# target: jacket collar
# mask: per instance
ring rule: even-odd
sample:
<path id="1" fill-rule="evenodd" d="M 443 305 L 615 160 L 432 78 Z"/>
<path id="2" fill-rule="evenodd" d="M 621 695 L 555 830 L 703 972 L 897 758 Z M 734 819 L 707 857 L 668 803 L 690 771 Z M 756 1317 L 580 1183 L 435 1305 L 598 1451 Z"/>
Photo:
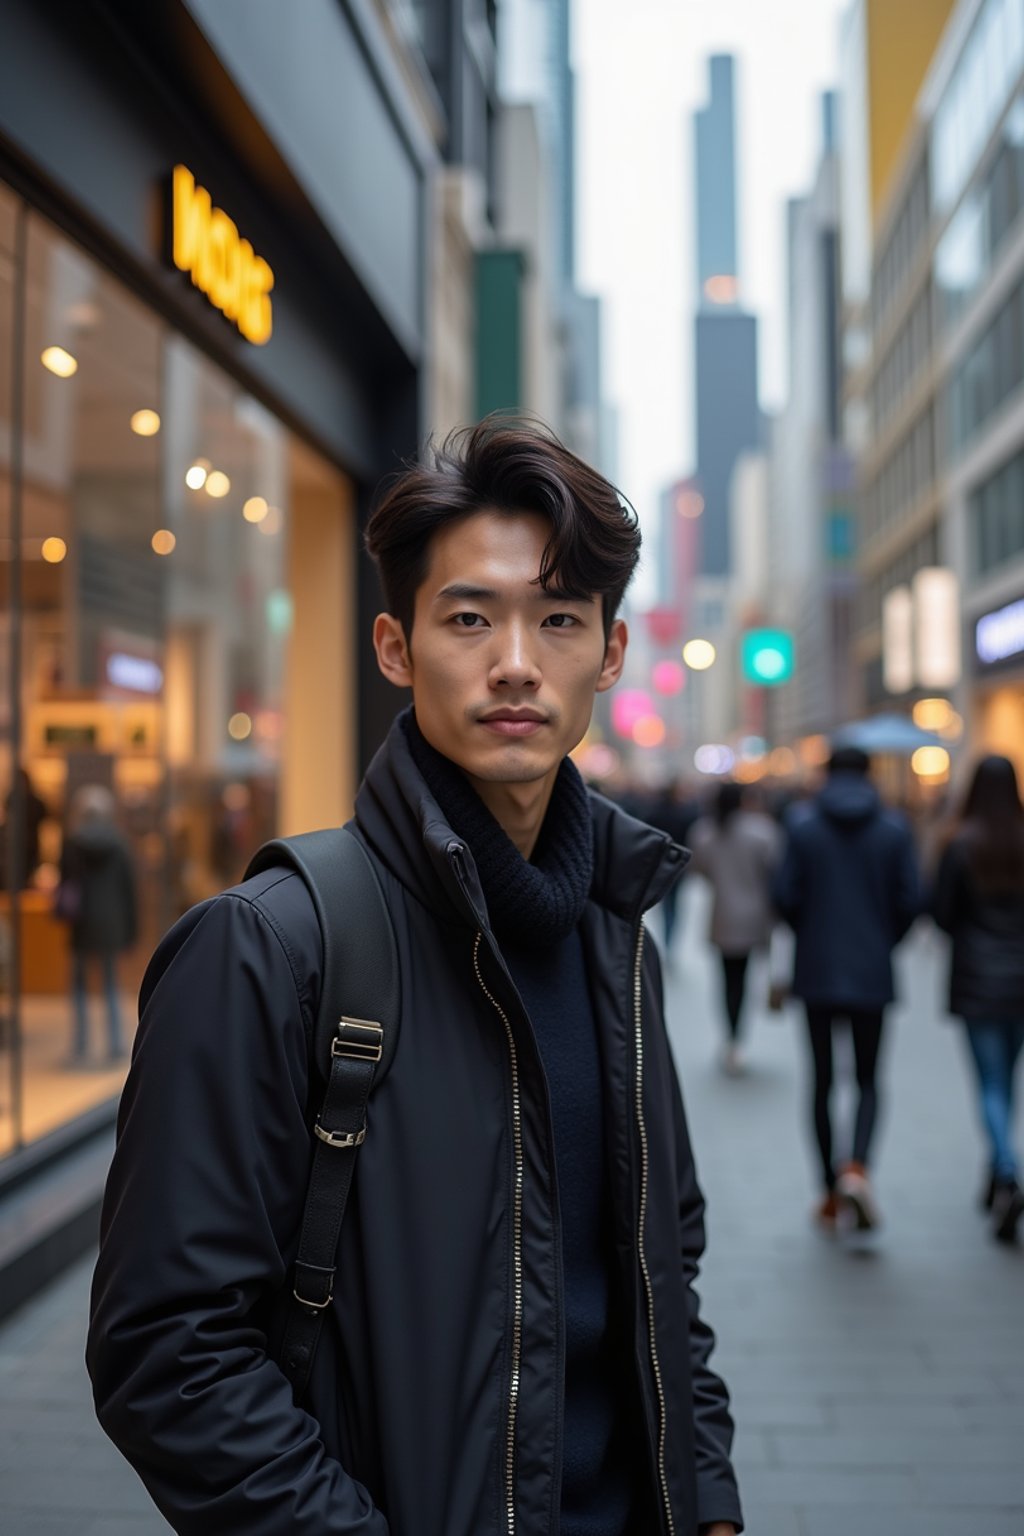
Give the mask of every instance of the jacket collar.
<path id="1" fill-rule="evenodd" d="M 413 758 L 400 715 L 370 764 L 356 799 L 355 820 L 362 834 L 389 870 L 439 921 L 488 926 L 485 901 L 470 848 L 448 823 Z M 663 833 L 630 816 L 604 797 L 591 792 L 590 799 L 594 836 L 594 874 L 589 900 L 633 924 L 662 897 L 684 868 L 689 855 Z"/>

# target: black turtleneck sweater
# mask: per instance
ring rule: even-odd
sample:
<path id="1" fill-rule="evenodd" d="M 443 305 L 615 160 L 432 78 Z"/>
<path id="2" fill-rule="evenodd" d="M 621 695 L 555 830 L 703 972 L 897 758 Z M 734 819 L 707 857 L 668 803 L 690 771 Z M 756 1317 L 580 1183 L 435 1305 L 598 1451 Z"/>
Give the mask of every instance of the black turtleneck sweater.
<path id="1" fill-rule="evenodd" d="M 628 1426 L 623 1421 L 623 1405 L 628 1399 L 612 1324 L 612 1261 L 601 1057 L 578 925 L 589 892 L 593 865 L 593 834 L 586 788 L 568 758 L 562 764 L 533 858 L 526 862 L 457 767 L 429 746 L 410 715 L 407 729 L 413 757 L 453 829 L 464 839 L 475 861 L 493 930 L 531 1022 L 547 1081 L 550 1101 L 561 1226 L 565 1337 L 562 1504 L 558 1536 L 626 1536 L 633 1510 Z"/>

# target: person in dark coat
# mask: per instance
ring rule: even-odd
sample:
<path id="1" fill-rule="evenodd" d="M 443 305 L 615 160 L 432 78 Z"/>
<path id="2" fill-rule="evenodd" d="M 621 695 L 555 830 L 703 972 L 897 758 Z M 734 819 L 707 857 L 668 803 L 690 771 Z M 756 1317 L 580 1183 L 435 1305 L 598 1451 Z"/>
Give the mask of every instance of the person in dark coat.
<path id="1" fill-rule="evenodd" d="M 787 819 L 787 847 L 772 890 L 777 911 L 795 932 L 793 995 L 804 1001 L 813 1065 L 813 1122 L 825 1189 L 815 1216 L 825 1230 L 833 1230 L 840 1218 L 853 1220 L 860 1230 L 876 1226 L 880 1218 L 867 1171 L 878 1106 L 877 1071 L 885 1008 L 894 998 L 891 953 L 920 912 L 921 900 L 917 860 L 910 827 L 901 815 L 884 807 L 869 777 L 870 760 L 861 750 L 847 747 L 832 752 L 825 786 L 811 806 L 802 806 Z M 845 1021 L 852 1034 L 859 1097 L 850 1156 L 837 1168 L 834 1158 L 830 1105 L 833 1076 L 833 1030 Z"/>
<path id="2" fill-rule="evenodd" d="M 111 1062 L 123 1056 L 125 1047 L 117 982 L 116 955 L 135 944 L 137 933 L 137 901 L 133 859 L 127 842 L 115 823 L 115 797 L 104 785 L 82 785 L 73 798 L 67 834 L 62 848 L 60 877 L 65 903 L 63 911 L 70 925 L 74 1030 L 71 1064 L 80 1066 L 88 1060 L 89 1042 L 87 985 L 89 960 L 96 960 L 100 965 L 107 1010 L 107 1052 Z"/>
<path id="3" fill-rule="evenodd" d="M 699 801 L 689 793 L 685 781 L 678 779 L 662 787 L 640 814 L 640 818 L 669 835 L 676 842 L 682 845 L 687 843 L 691 829 L 700 816 L 702 807 Z M 661 904 L 665 956 L 670 969 L 673 963 L 673 947 L 678 921 L 679 900 L 685 876 L 670 887 Z"/>
<path id="4" fill-rule="evenodd" d="M 610 485 L 539 428 L 497 417 L 457 435 L 389 484 L 367 527 L 388 603 L 373 629 L 382 674 L 413 697 L 367 771 L 351 826 L 372 861 L 393 920 L 402 1009 L 393 1061 L 371 1094 L 320 1345 L 298 1401 L 275 1356 L 273 1321 L 296 1285 L 293 1264 L 310 1165 L 310 1079 L 304 1025 L 318 1008 L 322 950 L 310 892 L 295 872 L 273 868 L 184 915 L 161 944 L 143 983 L 141 1019 L 105 1201 L 87 1355 L 99 1416 L 177 1532 L 195 1536 L 669 1536 L 730 1536 L 741 1528 L 727 1390 L 709 1364 L 713 1341 L 693 1287 L 704 1245 L 703 1206 L 664 1022 L 657 949 L 645 942 L 644 918 L 684 866 L 684 849 L 586 789 L 569 755 L 588 727 L 594 696 L 619 678 L 628 636 L 616 613 L 639 552 L 637 522 Z"/>
<path id="5" fill-rule="evenodd" d="M 35 790 L 30 775 L 24 767 L 18 767 L 15 771 L 12 786 L 5 799 L 5 815 L 0 842 L 2 853 L 0 860 L 0 888 L 12 880 L 14 888 L 19 890 L 30 886 L 40 863 L 40 828 L 48 813 L 46 804 Z"/>
<path id="6" fill-rule="evenodd" d="M 962 1019 L 976 1074 L 981 1115 L 990 1143 L 990 1172 L 982 1205 L 992 1213 L 995 1237 L 1005 1242 L 1015 1241 L 1024 1206 L 1013 1139 L 1015 1074 L 1024 1043 L 1024 816 L 1014 766 L 1006 757 L 991 755 L 979 762 L 966 796 L 959 822 L 941 857 L 930 905 L 935 922 L 952 937 L 948 1009 Z"/>

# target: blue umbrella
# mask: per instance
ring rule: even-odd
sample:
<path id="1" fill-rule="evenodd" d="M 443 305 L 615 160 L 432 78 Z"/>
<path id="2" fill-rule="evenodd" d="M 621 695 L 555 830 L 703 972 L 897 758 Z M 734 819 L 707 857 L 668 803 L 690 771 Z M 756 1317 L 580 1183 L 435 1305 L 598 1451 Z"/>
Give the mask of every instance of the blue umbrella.
<path id="1" fill-rule="evenodd" d="M 907 717 L 891 713 L 876 716 L 844 725 L 833 734 L 833 746 L 838 747 L 848 746 L 859 748 L 869 754 L 911 755 L 921 747 L 946 745 L 937 733 L 922 729 Z"/>

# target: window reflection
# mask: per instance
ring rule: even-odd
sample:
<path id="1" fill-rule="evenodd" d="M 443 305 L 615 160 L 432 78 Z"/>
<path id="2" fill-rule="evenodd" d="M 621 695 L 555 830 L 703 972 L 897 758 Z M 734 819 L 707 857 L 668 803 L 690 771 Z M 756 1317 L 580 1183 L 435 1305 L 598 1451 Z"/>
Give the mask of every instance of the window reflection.
<path id="1" fill-rule="evenodd" d="M 0 863 L 0 1155 L 39 1137 L 116 1093 L 123 1080 L 142 971 L 163 930 L 189 905 L 238 880 L 254 847 L 280 830 L 286 795 L 293 824 L 316 825 L 337 817 L 347 766 L 348 657 L 336 616 L 346 611 L 351 505 L 346 481 L 94 261 L 0 186 L 0 646 L 0 795 L 6 853 Z M 22 528 L 16 549 L 10 528 L 11 346 L 14 293 L 13 231 L 15 218 L 27 217 L 22 405 Z M 305 741 L 316 748 L 322 719 L 328 781 L 316 807 L 296 771 Z M 313 722 L 286 761 L 286 686 Z M 312 616 L 297 623 L 288 579 L 296 559 Z M 14 676 L 11 639 L 15 623 L 21 636 L 19 677 Z M 338 653 L 334 667 L 321 648 L 326 638 Z M 14 569 L 20 575 L 20 598 L 10 602 Z M 23 724 L 15 740 L 15 690 Z M 21 970 L 15 997 L 13 949 Z"/>

